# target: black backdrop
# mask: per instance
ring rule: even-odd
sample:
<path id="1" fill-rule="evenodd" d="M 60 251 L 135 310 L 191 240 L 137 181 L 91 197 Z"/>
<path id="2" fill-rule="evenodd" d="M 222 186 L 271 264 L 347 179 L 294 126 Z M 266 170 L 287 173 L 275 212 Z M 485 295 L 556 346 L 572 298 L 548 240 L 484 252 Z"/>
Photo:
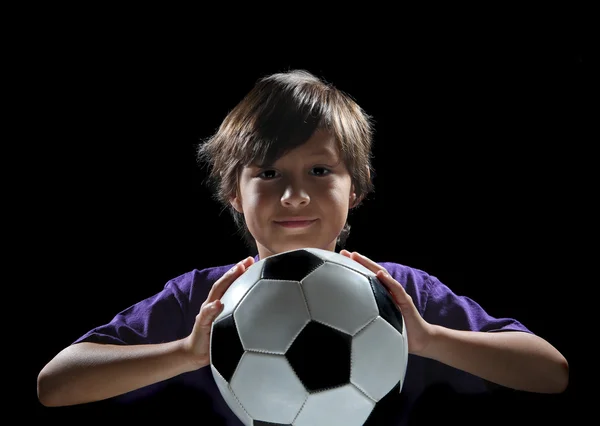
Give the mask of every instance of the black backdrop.
<path id="1" fill-rule="evenodd" d="M 48 66 L 29 81 L 35 86 L 34 119 L 35 143 L 31 143 L 33 190 L 28 196 L 36 200 L 29 229 L 34 233 L 26 275 L 37 279 L 36 310 L 45 331 L 39 335 L 26 389 L 34 401 L 35 375 L 57 352 L 94 326 L 107 322 L 119 311 L 160 290 L 167 280 L 191 269 L 235 262 L 248 255 L 228 215 L 217 206 L 201 182 L 205 175 L 194 161 L 195 144 L 215 131 L 223 118 L 262 75 L 300 67 L 322 76 L 353 96 L 375 120 L 374 168 L 376 192 L 350 218 L 353 228 L 347 246 L 379 261 L 393 261 L 424 269 L 461 294 L 474 298 L 493 315 L 514 317 L 556 346 L 570 361 L 576 372 L 574 328 L 564 319 L 574 300 L 581 273 L 588 266 L 572 236 L 583 228 L 583 217 L 574 220 L 569 207 L 587 205 L 583 144 L 580 128 L 589 113 L 586 104 L 586 49 L 577 33 L 557 32 L 506 37 L 502 34 L 448 34 L 428 40 L 371 46 L 368 51 L 269 48 L 220 50 L 207 41 L 180 46 L 176 40 L 92 37 L 79 40 L 66 35 L 57 38 L 68 43 L 41 44 L 38 54 Z M 567 412 L 574 380 L 565 395 L 542 397 L 527 395 L 507 397 L 495 417 L 515 406 L 530 412 L 524 418 L 552 421 Z M 41 416 L 49 413 L 36 405 Z"/>

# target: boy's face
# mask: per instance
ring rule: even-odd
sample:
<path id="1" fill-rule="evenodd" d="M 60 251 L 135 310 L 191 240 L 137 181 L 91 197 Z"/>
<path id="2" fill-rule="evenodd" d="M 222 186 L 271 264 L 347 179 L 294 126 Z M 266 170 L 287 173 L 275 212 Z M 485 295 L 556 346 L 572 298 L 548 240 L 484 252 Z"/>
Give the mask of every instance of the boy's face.
<path id="1" fill-rule="evenodd" d="M 273 164 L 261 168 L 255 165 L 251 165 L 242 169 L 239 180 L 239 194 L 231 200 L 232 207 L 244 215 L 247 226 L 256 241 L 260 259 L 285 251 L 305 247 L 312 247 L 335 251 L 336 240 L 346 221 L 349 208 L 356 203 L 349 172 L 341 159 L 335 138 L 329 132 L 317 130 L 307 142 L 284 155 Z M 284 223 L 296 219 L 308 219 L 308 222 Z"/>

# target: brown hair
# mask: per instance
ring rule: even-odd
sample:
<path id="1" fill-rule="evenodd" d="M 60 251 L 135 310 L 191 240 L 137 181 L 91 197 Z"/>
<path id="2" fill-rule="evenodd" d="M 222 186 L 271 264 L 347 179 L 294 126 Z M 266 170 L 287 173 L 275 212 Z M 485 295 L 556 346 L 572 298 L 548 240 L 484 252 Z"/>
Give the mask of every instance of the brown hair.
<path id="1" fill-rule="evenodd" d="M 342 158 L 349 171 L 358 202 L 355 209 L 373 189 L 372 178 L 374 174 L 371 161 L 371 151 L 373 135 L 372 120 L 351 97 L 324 80 L 304 70 L 292 70 L 287 72 L 277 73 L 259 79 L 251 90 L 225 118 L 216 133 L 199 145 L 197 151 L 197 162 L 206 162 L 210 169 L 207 180 L 213 192 L 215 200 L 231 213 L 239 233 L 243 236 L 249 248 L 256 250 L 255 242 L 246 225 L 244 217 L 231 206 L 229 200 L 237 194 L 239 175 L 243 167 L 252 164 L 271 164 L 287 152 L 307 141 L 317 128 L 330 131 L 336 138 Z M 347 221 L 337 240 L 337 245 L 343 248 L 350 231 L 350 226 Z"/>

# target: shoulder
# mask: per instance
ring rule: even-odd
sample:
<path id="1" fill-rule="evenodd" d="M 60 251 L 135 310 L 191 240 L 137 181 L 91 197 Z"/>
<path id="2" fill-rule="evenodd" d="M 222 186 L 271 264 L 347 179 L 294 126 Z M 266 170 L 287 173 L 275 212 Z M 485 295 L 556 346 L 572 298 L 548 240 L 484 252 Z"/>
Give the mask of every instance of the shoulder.
<path id="1" fill-rule="evenodd" d="M 517 320 L 509 317 L 496 317 L 491 315 L 478 303 L 470 297 L 456 293 L 449 287 L 435 276 L 419 269 L 392 262 L 377 262 L 388 271 L 393 278 L 401 284 L 412 298 L 415 305 L 420 314 L 427 322 L 457 329 L 484 331 L 523 331 L 531 333 L 529 329 Z"/>
<path id="2" fill-rule="evenodd" d="M 161 293 L 163 297 L 175 299 L 181 310 L 183 315 L 186 320 L 186 324 L 191 321 L 199 311 L 214 283 L 235 264 L 232 264 L 193 269 L 174 277 L 167 281 Z"/>
<path id="3" fill-rule="evenodd" d="M 381 266 L 385 268 L 391 276 L 404 285 L 410 282 L 413 285 L 421 287 L 428 285 L 432 278 L 432 276 L 427 272 L 417 268 L 394 262 L 384 261 L 382 262 L 376 262 Z"/>
<path id="4" fill-rule="evenodd" d="M 214 266 L 198 269 L 193 269 L 179 275 L 171 279 L 165 284 L 165 288 L 169 289 L 175 293 L 190 295 L 199 291 L 205 293 L 207 293 L 211 286 L 231 268 L 236 264 L 232 263 L 226 265 Z"/>
<path id="5" fill-rule="evenodd" d="M 405 290 L 411 297 L 416 307 L 421 314 L 424 312 L 429 296 L 434 278 L 427 272 L 417 268 L 394 262 L 384 261 L 377 263 L 381 266 L 397 281 L 402 285 Z"/>

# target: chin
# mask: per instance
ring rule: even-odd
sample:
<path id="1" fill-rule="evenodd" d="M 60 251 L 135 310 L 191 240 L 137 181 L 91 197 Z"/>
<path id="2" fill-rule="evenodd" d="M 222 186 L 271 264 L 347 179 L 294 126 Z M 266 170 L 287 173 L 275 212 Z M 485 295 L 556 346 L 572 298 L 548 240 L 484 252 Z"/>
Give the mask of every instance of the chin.
<path id="1" fill-rule="evenodd" d="M 333 244 L 329 244 L 312 241 L 307 239 L 303 241 L 300 240 L 278 244 L 272 246 L 277 250 L 270 250 L 275 253 L 280 253 L 293 250 L 304 248 L 315 248 L 332 251 L 335 251 L 335 240 Z"/>

